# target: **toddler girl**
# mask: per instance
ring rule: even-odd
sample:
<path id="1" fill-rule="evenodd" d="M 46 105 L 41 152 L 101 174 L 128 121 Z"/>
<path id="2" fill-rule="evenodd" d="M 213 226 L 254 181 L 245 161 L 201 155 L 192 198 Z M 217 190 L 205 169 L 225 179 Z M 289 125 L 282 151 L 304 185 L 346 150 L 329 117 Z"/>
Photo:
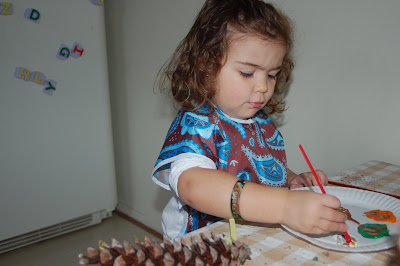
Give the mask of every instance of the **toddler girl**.
<path id="1" fill-rule="evenodd" d="M 162 85 L 168 81 L 174 98 L 181 108 L 170 128 L 152 174 L 153 180 L 162 187 L 173 191 L 174 195 L 163 210 L 162 223 L 164 233 L 172 239 L 225 218 L 232 218 L 265 223 L 281 223 L 301 232 L 317 234 L 347 230 L 345 223 L 346 215 L 339 212 L 340 202 L 336 197 L 307 191 L 291 191 L 286 188 L 318 185 L 310 172 L 297 175 L 288 169 L 283 138 L 268 115 L 284 111 L 283 94 L 293 66 L 290 54 L 292 43 L 291 36 L 292 32 L 289 19 L 271 5 L 258 0 L 206 0 L 187 36 L 181 42 L 163 73 Z M 327 185 L 327 176 L 321 171 L 317 171 L 321 182 Z"/>

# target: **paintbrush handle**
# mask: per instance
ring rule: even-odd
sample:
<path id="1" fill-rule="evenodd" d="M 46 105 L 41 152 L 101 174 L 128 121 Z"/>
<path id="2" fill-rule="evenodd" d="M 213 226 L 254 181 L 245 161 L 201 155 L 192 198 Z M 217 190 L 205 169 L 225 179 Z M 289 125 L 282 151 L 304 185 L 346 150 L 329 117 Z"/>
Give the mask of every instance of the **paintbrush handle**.
<path id="1" fill-rule="evenodd" d="M 299 147 L 306 161 L 314 176 L 323 194 L 327 194 L 326 193 L 324 189 L 323 186 L 320 181 L 314 169 L 305 152 L 301 144 L 300 143 Z"/>
<path id="2" fill-rule="evenodd" d="M 301 144 L 300 143 L 299 147 L 304 157 L 316 180 L 323 194 L 326 194 L 326 192 L 317 175 L 312 165 Z M 351 243 L 351 238 L 347 232 L 343 232 L 345 238 L 348 243 Z"/>
<path id="3" fill-rule="evenodd" d="M 352 240 L 349 234 L 345 231 L 346 232 L 343 232 L 345 238 L 348 243 L 351 243 L 352 241 Z"/>

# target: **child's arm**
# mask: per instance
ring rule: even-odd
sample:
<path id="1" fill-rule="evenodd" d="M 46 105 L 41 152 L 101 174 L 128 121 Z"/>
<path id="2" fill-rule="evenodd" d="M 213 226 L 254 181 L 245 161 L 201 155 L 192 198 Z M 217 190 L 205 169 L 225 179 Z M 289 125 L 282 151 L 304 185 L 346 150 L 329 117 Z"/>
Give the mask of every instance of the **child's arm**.
<path id="1" fill-rule="evenodd" d="M 341 213 L 337 210 L 340 206 L 340 202 L 336 197 L 307 191 L 292 191 L 282 188 L 277 188 L 260 185 L 251 182 L 247 182 L 242 191 L 239 203 L 240 215 L 246 220 L 255 222 L 270 223 L 279 223 L 287 225 L 296 230 L 306 233 L 316 233 L 314 234 L 327 233 L 333 231 L 346 231 L 348 227 L 344 223 L 347 217 L 344 213 Z M 188 205 L 202 212 L 224 218 L 232 218 L 230 206 L 231 195 L 233 187 L 238 178 L 232 175 L 222 171 L 195 167 L 187 170 L 182 173 L 179 179 L 178 186 L 178 191 L 181 198 Z"/>

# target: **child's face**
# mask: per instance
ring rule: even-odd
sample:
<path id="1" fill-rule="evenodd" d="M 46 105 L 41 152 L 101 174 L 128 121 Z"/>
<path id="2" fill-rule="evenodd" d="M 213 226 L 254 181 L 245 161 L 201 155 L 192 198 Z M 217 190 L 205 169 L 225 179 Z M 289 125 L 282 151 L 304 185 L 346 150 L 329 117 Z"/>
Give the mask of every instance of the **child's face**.
<path id="1" fill-rule="evenodd" d="M 231 37 L 232 42 L 228 48 L 226 62 L 219 73 L 216 78 L 217 82 L 216 93 L 212 100 L 215 105 L 225 113 L 233 118 L 246 119 L 251 117 L 258 111 L 264 107 L 273 95 L 276 82 L 275 78 L 281 68 L 282 62 L 286 52 L 285 46 L 280 43 L 267 41 L 253 35 L 247 35 L 240 33 L 234 33 Z"/>

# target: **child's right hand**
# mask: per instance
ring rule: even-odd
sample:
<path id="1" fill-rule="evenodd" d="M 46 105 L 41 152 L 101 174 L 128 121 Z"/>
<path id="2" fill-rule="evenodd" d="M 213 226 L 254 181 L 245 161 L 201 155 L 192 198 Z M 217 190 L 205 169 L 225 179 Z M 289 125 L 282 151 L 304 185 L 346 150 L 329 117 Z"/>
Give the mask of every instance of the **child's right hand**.
<path id="1" fill-rule="evenodd" d="M 283 221 L 282 223 L 299 232 L 310 234 L 323 234 L 335 231 L 343 232 L 348 230 L 348 226 L 343 222 L 347 219 L 347 215 L 338 211 L 341 204 L 339 199 L 331 195 L 325 194 L 321 194 L 309 191 L 290 191 L 287 196 L 284 213 Z"/>

